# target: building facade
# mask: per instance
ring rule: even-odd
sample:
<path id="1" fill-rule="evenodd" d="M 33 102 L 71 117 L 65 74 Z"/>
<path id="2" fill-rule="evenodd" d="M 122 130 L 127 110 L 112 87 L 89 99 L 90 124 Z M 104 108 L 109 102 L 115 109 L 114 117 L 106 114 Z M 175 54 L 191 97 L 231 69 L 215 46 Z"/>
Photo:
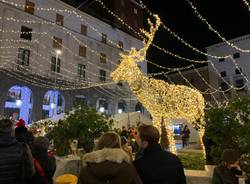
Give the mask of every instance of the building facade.
<path id="1" fill-rule="evenodd" d="M 240 96 L 249 97 L 249 85 L 250 72 L 249 57 L 249 53 L 240 51 L 233 48 L 225 43 L 223 42 L 207 47 L 207 53 L 211 55 L 222 56 L 226 56 L 231 55 L 231 58 L 227 58 L 215 59 L 210 57 L 207 59 L 213 63 L 213 66 L 210 62 L 208 65 L 210 84 L 216 88 L 221 90 L 225 92 L 223 96 L 222 93 L 217 93 L 216 96 L 221 101 L 225 100 L 225 95 L 228 99 L 235 96 Z M 243 50 L 248 50 L 250 47 L 250 35 L 247 35 L 240 37 L 228 41 L 235 45 L 239 48 Z"/>
<path id="2" fill-rule="evenodd" d="M 119 112 L 136 111 L 143 111 L 143 107 L 138 103 L 125 84 L 113 84 L 109 74 L 119 65 L 119 54 L 133 47 L 140 49 L 143 45 L 141 40 L 117 26 L 108 24 L 108 23 L 84 12 L 79 10 L 68 4 L 59 0 L 19 0 L 21 1 L 8 0 L 10 1 L 0 0 L 0 73 L 0 115 L 11 116 L 17 119 L 22 118 L 27 122 L 32 122 L 43 118 L 47 118 L 70 110 L 75 102 L 81 101 L 109 115 L 115 114 Z M 139 17 L 139 7 L 137 3 L 138 13 L 138 23 L 135 24 L 139 26 L 143 20 L 142 13 Z M 140 67 L 143 72 L 147 74 L 147 67 L 146 63 L 140 63 Z M 127 6 L 137 2 L 132 1 L 121 1 Z"/>

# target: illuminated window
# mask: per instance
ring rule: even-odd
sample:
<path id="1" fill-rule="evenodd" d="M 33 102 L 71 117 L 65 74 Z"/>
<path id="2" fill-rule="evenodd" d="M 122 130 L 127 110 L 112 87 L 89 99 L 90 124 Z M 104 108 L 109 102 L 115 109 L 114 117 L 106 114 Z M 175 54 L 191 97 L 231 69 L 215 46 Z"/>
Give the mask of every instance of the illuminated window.
<path id="1" fill-rule="evenodd" d="M 64 22 L 64 16 L 60 15 L 61 14 L 56 14 L 56 24 L 59 24 L 57 25 L 63 26 Z"/>
<path id="2" fill-rule="evenodd" d="M 26 0 L 25 5 L 25 12 L 32 14 L 34 14 L 34 11 L 35 3 L 31 2 L 27 0 Z"/>

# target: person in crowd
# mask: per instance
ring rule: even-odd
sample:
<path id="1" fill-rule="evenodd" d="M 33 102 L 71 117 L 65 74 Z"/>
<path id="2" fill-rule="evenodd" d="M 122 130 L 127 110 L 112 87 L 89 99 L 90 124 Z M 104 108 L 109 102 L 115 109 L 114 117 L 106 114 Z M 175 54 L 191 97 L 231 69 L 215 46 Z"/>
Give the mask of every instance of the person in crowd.
<path id="1" fill-rule="evenodd" d="M 114 184 L 142 184 L 141 180 L 136 171 L 133 165 L 131 164 L 129 155 L 124 151 L 122 150 L 120 137 L 117 133 L 109 132 L 102 135 L 99 140 L 96 146 L 95 151 L 88 153 L 84 155 L 83 160 L 86 165 L 82 169 L 80 173 L 78 184 L 109 184 L 107 183 Z"/>
<path id="2" fill-rule="evenodd" d="M 126 137 L 122 136 L 121 139 L 121 146 L 124 151 L 130 156 L 131 162 L 133 157 L 132 151 L 132 147 L 128 145 L 128 139 L 127 141 Z"/>
<path id="3" fill-rule="evenodd" d="M 123 125 L 122 130 L 120 136 L 123 136 L 127 138 L 128 139 L 129 138 L 128 133 L 128 132 L 124 126 Z"/>
<path id="4" fill-rule="evenodd" d="M 50 144 L 48 139 L 45 137 L 40 136 L 40 137 L 35 138 L 35 139 L 32 146 L 32 151 L 34 162 L 35 169 L 36 171 L 34 176 L 32 180 L 32 184 L 53 184 L 53 176 L 55 172 L 56 168 L 56 161 L 54 157 L 48 154 L 49 144 Z"/>
<path id="5" fill-rule="evenodd" d="M 159 144 L 160 134 L 157 128 L 151 125 L 143 125 L 139 127 L 138 132 L 137 141 L 140 148 L 144 150 L 142 157 L 134 161 L 133 163 L 138 173 L 142 180 L 143 184 L 186 184 L 186 178 L 184 172 L 183 166 L 177 156 L 169 152 L 163 150 Z"/>
<path id="6" fill-rule="evenodd" d="M 212 147 L 216 146 L 216 143 L 209 137 L 207 132 L 207 128 L 205 128 L 205 130 L 204 134 L 202 138 L 203 143 L 205 147 L 206 157 L 206 164 L 209 165 L 213 165 L 214 163 L 213 159 L 211 155 L 211 153 Z"/>
<path id="7" fill-rule="evenodd" d="M 239 165 L 239 161 L 238 161 L 240 156 L 239 156 L 238 152 L 233 149 L 225 149 L 222 154 L 221 160 L 222 158 L 222 163 L 215 167 L 212 179 L 212 184 L 239 184 L 239 177 L 243 174 L 241 170 Z"/>
<path id="8" fill-rule="evenodd" d="M 33 134 L 32 133 L 31 131 L 30 133 L 25 125 L 25 121 L 22 119 L 21 119 L 17 122 L 15 130 L 15 135 L 16 139 L 18 142 L 28 144 L 30 146 L 32 145 L 34 138 Z"/>
<path id="9" fill-rule="evenodd" d="M 25 184 L 29 183 L 31 179 L 34 174 L 34 167 L 31 153 L 30 149 L 28 145 L 19 143 L 15 138 L 14 133 L 14 126 L 12 121 L 8 119 L 1 119 L 0 122 L 0 183 L 3 184 Z"/>
<path id="10" fill-rule="evenodd" d="M 183 130 L 182 131 L 181 135 L 182 133 L 182 144 L 183 148 L 188 146 L 189 144 L 190 131 L 187 125 L 185 125 Z"/>

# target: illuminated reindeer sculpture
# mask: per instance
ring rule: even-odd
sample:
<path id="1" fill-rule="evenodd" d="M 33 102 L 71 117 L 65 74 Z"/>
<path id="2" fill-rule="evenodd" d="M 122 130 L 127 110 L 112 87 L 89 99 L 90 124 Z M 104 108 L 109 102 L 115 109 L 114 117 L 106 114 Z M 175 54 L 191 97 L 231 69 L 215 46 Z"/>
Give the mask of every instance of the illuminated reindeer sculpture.
<path id="1" fill-rule="evenodd" d="M 204 99 L 202 95 L 195 89 L 182 85 L 173 85 L 168 83 L 161 80 L 157 80 L 149 77 L 142 73 L 138 66 L 136 62 L 140 62 L 144 61 L 147 53 L 147 51 L 153 40 L 155 32 L 157 31 L 161 23 L 159 17 L 155 14 L 156 21 L 155 26 L 149 19 L 148 21 L 150 28 L 150 33 L 142 29 L 142 33 L 146 36 L 147 40 L 144 41 L 144 47 L 137 51 L 133 47 L 128 54 L 121 54 L 121 62 L 117 69 L 111 73 L 111 77 L 114 81 L 119 82 L 123 81 L 127 82 L 131 89 L 138 99 L 149 112 L 153 118 L 153 124 L 159 128 L 162 124 L 162 119 L 165 121 L 167 130 L 168 137 L 170 144 L 170 151 L 175 153 L 176 151 L 173 135 L 173 131 L 171 130 L 170 125 L 171 119 L 186 119 L 188 122 L 193 123 L 197 122 L 196 119 L 203 123 L 204 113 Z M 203 128 L 199 127 L 199 131 L 200 141 L 204 131 Z M 201 140 L 202 149 L 204 148 Z"/>

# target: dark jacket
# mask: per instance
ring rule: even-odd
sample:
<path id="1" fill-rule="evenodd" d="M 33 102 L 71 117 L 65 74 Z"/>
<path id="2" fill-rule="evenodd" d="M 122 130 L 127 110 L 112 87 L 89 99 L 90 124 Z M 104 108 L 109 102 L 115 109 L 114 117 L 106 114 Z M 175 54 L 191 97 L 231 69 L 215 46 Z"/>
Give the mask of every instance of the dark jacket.
<path id="1" fill-rule="evenodd" d="M 212 184 L 238 184 L 239 182 L 238 178 L 236 177 L 234 173 L 223 164 L 221 164 L 216 167 L 215 167 L 212 179 Z"/>
<path id="2" fill-rule="evenodd" d="M 145 149 L 142 157 L 137 160 L 133 163 L 144 184 L 186 184 L 186 179 L 184 174 L 184 170 L 182 164 L 178 158 L 177 157 L 177 156 L 169 152 L 165 151 L 162 150 L 159 144 L 152 146 Z"/>
<path id="3" fill-rule="evenodd" d="M 141 180 L 138 175 L 134 167 L 130 162 L 129 156 L 121 149 L 114 148 L 112 149 L 104 148 L 104 149 L 96 151 L 86 154 L 83 158 L 84 163 L 87 165 L 81 170 L 79 178 L 78 184 L 142 184 Z"/>
<path id="4" fill-rule="evenodd" d="M 49 183 L 49 184 L 53 184 L 53 178 L 56 168 L 56 161 L 54 157 L 48 156 L 47 150 L 41 149 L 33 149 L 32 152 L 33 156 L 39 163 L 43 169 L 48 179 Z M 44 180 L 43 178 L 36 167 L 35 166 L 36 171 L 34 177 L 33 176 L 32 183 L 35 184 L 44 184 Z"/>
<path id="5" fill-rule="evenodd" d="M 2 135 L 0 138 L 0 183 L 3 184 L 25 184 L 29 183 L 29 182 L 32 177 L 34 173 L 33 161 L 32 159 L 31 152 L 28 146 L 17 142 L 14 137 L 12 137 L 9 135 Z"/>

